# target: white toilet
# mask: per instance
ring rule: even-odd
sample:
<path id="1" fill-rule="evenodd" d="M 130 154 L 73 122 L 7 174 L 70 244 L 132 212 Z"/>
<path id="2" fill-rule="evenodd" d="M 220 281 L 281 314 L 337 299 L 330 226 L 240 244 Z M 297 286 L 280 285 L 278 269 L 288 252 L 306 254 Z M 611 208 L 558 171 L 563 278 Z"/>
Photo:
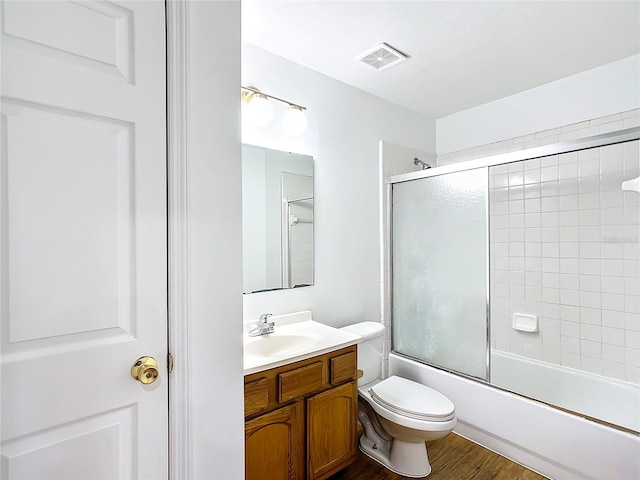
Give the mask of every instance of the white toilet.
<path id="1" fill-rule="evenodd" d="M 416 382 L 393 375 L 383 381 L 381 377 L 381 364 L 385 328 L 382 324 L 374 322 L 364 322 L 343 327 L 344 330 L 363 337 L 363 341 L 358 345 L 358 369 L 363 371 L 363 375 L 358 381 L 359 399 L 358 418 L 362 424 L 365 432 L 360 439 L 360 450 L 395 473 L 412 478 L 423 478 L 431 473 L 425 441 L 442 438 L 453 430 L 457 422 L 453 403 L 447 397 L 432 389 Z"/>

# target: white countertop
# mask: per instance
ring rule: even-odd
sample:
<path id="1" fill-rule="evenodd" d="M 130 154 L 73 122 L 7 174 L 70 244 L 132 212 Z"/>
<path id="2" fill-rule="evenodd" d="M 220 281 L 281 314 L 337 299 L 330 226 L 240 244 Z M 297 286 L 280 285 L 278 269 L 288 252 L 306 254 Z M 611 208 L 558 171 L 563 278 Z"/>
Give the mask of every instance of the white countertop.
<path id="1" fill-rule="evenodd" d="M 244 332 L 244 376 L 302 360 L 360 343 L 362 339 L 360 336 L 307 319 L 309 317 L 288 315 L 280 317 L 273 317 L 271 321 L 275 321 L 275 332 L 264 336 L 250 337 Z"/>

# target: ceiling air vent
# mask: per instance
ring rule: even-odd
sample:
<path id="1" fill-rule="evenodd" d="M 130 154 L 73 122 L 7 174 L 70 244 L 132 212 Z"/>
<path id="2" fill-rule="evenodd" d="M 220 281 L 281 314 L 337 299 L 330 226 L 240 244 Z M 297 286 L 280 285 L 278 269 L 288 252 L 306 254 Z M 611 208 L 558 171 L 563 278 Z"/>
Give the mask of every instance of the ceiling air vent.
<path id="1" fill-rule="evenodd" d="M 391 47 L 385 43 L 381 43 L 364 52 L 356 57 L 355 60 L 363 63 L 377 70 L 383 70 L 400 63 L 407 59 L 407 56 Z"/>

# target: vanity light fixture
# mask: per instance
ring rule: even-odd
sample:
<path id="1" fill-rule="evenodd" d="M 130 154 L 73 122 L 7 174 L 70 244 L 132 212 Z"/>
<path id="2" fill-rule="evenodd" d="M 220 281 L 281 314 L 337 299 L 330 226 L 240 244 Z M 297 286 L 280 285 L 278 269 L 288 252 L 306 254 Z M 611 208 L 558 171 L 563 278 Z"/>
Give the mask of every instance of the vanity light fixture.
<path id="1" fill-rule="evenodd" d="M 289 105 L 289 106 L 283 117 L 283 128 L 288 135 L 298 135 L 305 131 L 308 123 L 303 108 L 296 105 Z"/>
<path id="2" fill-rule="evenodd" d="M 242 100 L 245 107 L 245 112 L 250 123 L 255 126 L 260 127 L 266 126 L 273 119 L 273 108 L 268 99 L 272 99 L 287 104 L 288 108 L 283 117 L 283 128 L 288 135 L 300 135 L 306 128 L 308 123 L 305 112 L 306 107 L 293 103 L 275 96 L 264 93 L 255 87 L 251 86 L 246 87 L 242 86 L 241 91 Z"/>
<path id="3" fill-rule="evenodd" d="M 264 94 L 257 89 L 252 88 L 242 90 L 242 98 L 247 117 L 251 124 L 257 127 L 263 127 L 270 123 L 274 115 L 272 103 L 269 103 L 268 96 Z"/>

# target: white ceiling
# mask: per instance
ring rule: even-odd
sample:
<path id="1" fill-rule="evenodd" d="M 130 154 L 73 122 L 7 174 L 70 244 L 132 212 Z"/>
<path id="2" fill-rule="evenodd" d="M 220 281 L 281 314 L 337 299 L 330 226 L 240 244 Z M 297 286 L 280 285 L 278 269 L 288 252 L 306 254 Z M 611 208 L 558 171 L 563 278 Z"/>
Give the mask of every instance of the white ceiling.
<path id="1" fill-rule="evenodd" d="M 432 118 L 438 118 L 640 53 L 640 1 L 631 1 L 368 1 L 242 0 L 242 40 L 387 100 Z M 379 71 L 354 60 L 355 56 L 383 41 L 409 56 L 408 60 L 386 70 Z"/>

